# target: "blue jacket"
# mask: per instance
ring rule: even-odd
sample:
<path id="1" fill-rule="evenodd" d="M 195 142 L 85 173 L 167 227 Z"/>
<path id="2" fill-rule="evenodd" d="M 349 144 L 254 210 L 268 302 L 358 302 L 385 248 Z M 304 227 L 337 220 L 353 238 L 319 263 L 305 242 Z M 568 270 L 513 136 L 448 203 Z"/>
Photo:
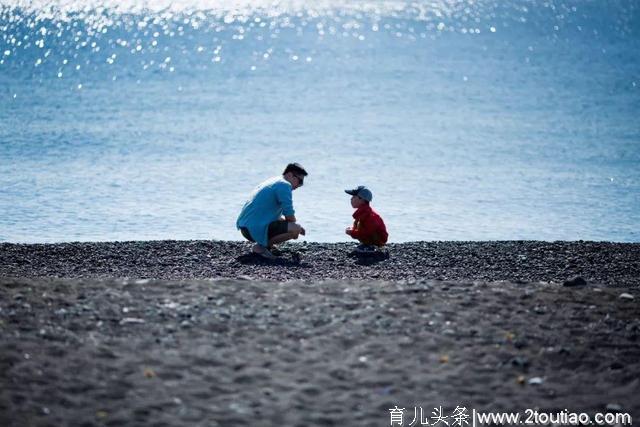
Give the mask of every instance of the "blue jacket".
<path id="1" fill-rule="evenodd" d="M 295 214 L 292 201 L 292 185 L 281 176 L 277 176 L 266 180 L 257 186 L 253 191 L 241 210 L 236 223 L 237 228 L 246 227 L 254 240 L 259 244 L 266 247 L 268 244 L 268 227 L 271 222 L 279 220 L 283 216 L 289 216 Z"/>

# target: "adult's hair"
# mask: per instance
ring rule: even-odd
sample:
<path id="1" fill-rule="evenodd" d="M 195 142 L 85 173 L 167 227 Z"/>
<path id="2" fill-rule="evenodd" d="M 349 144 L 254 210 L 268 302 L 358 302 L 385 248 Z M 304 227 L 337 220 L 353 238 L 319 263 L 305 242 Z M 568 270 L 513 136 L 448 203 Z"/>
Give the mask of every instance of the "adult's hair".
<path id="1" fill-rule="evenodd" d="M 289 163 L 286 167 L 283 173 L 283 175 L 289 173 L 287 172 L 292 172 L 303 176 L 307 176 L 308 174 L 304 168 L 298 163 Z"/>

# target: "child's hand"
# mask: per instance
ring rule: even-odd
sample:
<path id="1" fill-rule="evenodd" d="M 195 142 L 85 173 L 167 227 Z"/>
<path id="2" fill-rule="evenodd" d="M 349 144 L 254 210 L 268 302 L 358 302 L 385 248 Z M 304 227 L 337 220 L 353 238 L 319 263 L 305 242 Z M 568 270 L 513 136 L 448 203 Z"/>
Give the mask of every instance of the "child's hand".
<path id="1" fill-rule="evenodd" d="M 300 234 L 304 236 L 305 234 L 306 236 L 306 230 L 302 227 L 300 227 Z"/>
<path id="2" fill-rule="evenodd" d="M 351 227 L 347 227 L 345 230 L 345 232 L 347 235 L 351 235 L 352 231 L 352 228 Z"/>

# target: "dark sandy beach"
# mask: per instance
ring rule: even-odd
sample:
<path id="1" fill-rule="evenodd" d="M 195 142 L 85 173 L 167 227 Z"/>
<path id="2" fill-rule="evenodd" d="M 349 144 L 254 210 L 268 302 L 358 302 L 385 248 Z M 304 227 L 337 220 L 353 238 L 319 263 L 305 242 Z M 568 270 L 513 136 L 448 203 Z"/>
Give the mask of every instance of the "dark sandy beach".
<path id="1" fill-rule="evenodd" d="M 390 408 L 405 408 L 404 425 L 411 424 L 416 406 L 429 416 L 440 405 L 447 416 L 458 406 L 481 411 L 546 412 L 622 412 L 640 418 L 640 292 L 640 244 L 580 242 L 438 242 L 391 244 L 386 255 L 364 258 L 351 254 L 352 244 L 295 243 L 284 247 L 280 259 L 272 263 L 247 254 L 248 245 L 238 242 L 166 241 L 40 245 L 0 244 L 0 425 L 271 425 L 302 426 L 325 425 L 390 426 Z"/>

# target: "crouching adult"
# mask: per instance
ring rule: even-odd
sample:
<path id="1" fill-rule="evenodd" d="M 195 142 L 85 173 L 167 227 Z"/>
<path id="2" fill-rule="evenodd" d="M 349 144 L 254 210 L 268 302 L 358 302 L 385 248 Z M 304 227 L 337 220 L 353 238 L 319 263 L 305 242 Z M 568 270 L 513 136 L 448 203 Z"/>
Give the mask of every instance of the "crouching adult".
<path id="1" fill-rule="evenodd" d="M 237 219 L 236 226 L 247 240 L 255 243 L 251 251 L 271 260 L 275 257 L 270 250 L 276 245 L 306 234 L 305 229 L 297 221 L 293 205 L 292 192 L 303 185 L 304 179 L 308 174 L 304 168 L 298 163 L 290 163 L 286 167 L 282 175 L 269 178 L 257 186 L 252 192 L 243 207 Z"/>

